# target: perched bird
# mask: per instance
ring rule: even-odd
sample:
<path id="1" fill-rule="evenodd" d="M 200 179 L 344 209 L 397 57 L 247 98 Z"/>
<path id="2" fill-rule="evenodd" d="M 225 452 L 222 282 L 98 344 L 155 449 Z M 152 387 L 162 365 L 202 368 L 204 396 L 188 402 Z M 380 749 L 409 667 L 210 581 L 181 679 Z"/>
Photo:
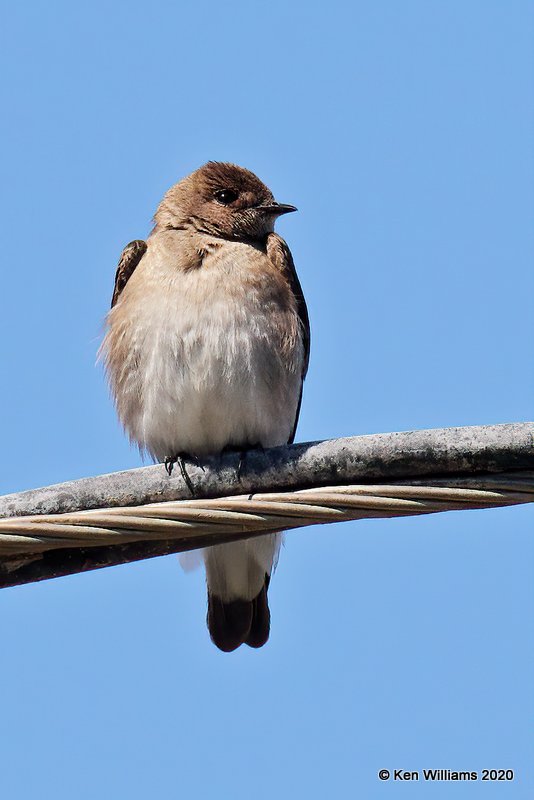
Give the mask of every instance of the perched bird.
<path id="1" fill-rule="evenodd" d="M 132 241 L 123 251 L 116 274 L 112 304 L 102 351 L 119 418 L 132 441 L 155 460 L 171 464 L 179 458 L 218 454 L 227 449 L 242 450 L 286 444 L 294 440 L 309 355 L 310 333 L 306 305 L 288 245 L 273 229 L 277 217 L 297 209 L 276 202 L 270 190 L 251 172 L 233 164 L 209 162 L 173 186 L 165 195 L 154 216 L 155 226 L 146 241 Z M 280 533 L 204 549 L 208 595 L 207 623 L 212 640 L 221 650 L 230 651 L 244 643 L 258 648 L 268 640 L 270 624 L 267 590 L 279 547 Z"/>

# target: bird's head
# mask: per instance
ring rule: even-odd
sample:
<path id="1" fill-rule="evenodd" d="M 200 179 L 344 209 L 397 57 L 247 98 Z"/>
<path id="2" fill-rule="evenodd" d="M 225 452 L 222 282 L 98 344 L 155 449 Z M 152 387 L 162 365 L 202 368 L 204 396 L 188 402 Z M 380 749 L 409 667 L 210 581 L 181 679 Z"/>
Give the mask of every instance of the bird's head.
<path id="1" fill-rule="evenodd" d="M 166 194 L 158 208 L 154 218 L 158 229 L 179 228 L 190 225 L 214 235 L 226 238 L 261 240 L 274 229 L 274 222 L 278 216 L 296 210 L 294 206 L 277 203 L 269 189 L 251 172 L 233 164 L 217 162 L 209 162 L 173 186 Z"/>

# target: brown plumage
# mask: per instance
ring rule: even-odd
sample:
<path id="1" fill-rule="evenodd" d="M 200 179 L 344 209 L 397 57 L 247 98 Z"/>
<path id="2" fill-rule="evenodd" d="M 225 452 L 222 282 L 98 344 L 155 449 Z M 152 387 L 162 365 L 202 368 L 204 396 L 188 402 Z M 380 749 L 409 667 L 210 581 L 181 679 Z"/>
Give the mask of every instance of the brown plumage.
<path id="1" fill-rule="evenodd" d="M 129 243 L 124 249 L 120 258 L 116 273 L 114 290 L 112 298 L 111 307 L 114 307 L 128 281 L 147 249 L 147 245 L 145 241 L 141 240 L 136 240 Z"/>
<path id="2" fill-rule="evenodd" d="M 158 461 L 185 451 L 195 456 L 220 453 L 225 447 L 244 450 L 258 445 L 268 447 L 293 441 L 309 357 L 310 332 L 306 306 L 289 247 L 273 229 L 277 216 L 296 209 L 276 203 L 271 192 L 254 174 L 234 165 L 210 162 L 169 189 L 155 213 L 155 227 L 146 242 L 134 241 L 125 248 L 119 264 L 103 352 L 119 416 L 131 438 Z M 244 643 L 258 648 L 268 640 L 270 619 L 266 593 L 279 545 L 279 535 L 273 534 L 204 550 L 208 587 L 208 625 L 213 642 L 227 652 Z"/>

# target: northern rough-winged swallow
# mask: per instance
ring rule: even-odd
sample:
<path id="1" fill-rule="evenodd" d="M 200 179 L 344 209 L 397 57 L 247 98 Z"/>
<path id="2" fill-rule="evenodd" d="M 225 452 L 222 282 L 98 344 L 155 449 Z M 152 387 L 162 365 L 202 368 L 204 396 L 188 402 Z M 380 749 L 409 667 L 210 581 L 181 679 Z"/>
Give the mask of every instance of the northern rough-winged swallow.
<path id="1" fill-rule="evenodd" d="M 228 163 L 210 162 L 170 188 L 155 213 L 155 226 L 146 241 L 134 241 L 125 247 L 118 266 L 107 332 L 102 346 L 107 372 L 119 417 L 130 438 L 156 461 L 172 462 L 188 453 L 191 457 L 291 443 L 294 439 L 309 356 L 310 332 L 306 305 L 288 245 L 273 229 L 278 216 L 297 209 L 276 202 L 270 190 L 250 171 Z M 229 652 L 244 643 L 258 648 L 268 640 L 270 624 L 267 591 L 281 536 L 275 533 L 247 540 L 204 549 L 208 594 L 207 622 L 211 638 L 220 649 Z"/>

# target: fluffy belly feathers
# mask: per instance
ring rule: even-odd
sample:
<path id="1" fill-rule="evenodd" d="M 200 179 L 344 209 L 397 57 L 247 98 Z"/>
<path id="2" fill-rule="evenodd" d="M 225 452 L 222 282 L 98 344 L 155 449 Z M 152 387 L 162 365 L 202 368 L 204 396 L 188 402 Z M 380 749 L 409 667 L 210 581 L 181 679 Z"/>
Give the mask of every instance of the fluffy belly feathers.
<path id="1" fill-rule="evenodd" d="M 137 293 L 134 279 L 141 276 L 134 273 L 121 304 L 110 314 L 110 332 L 104 345 L 107 352 L 107 364 L 121 420 L 131 439 L 158 461 L 182 451 L 200 455 L 219 452 L 227 445 L 243 446 L 260 444 L 267 447 L 287 443 L 293 429 L 301 386 L 303 355 L 302 336 L 296 310 L 287 298 L 279 296 L 271 284 L 241 278 L 239 291 L 233 291 L 227 270 L 201 270 L 175 274 L 164 292 L 151 290 L 150 282 L 144 277 L 142 293 Z"/>

